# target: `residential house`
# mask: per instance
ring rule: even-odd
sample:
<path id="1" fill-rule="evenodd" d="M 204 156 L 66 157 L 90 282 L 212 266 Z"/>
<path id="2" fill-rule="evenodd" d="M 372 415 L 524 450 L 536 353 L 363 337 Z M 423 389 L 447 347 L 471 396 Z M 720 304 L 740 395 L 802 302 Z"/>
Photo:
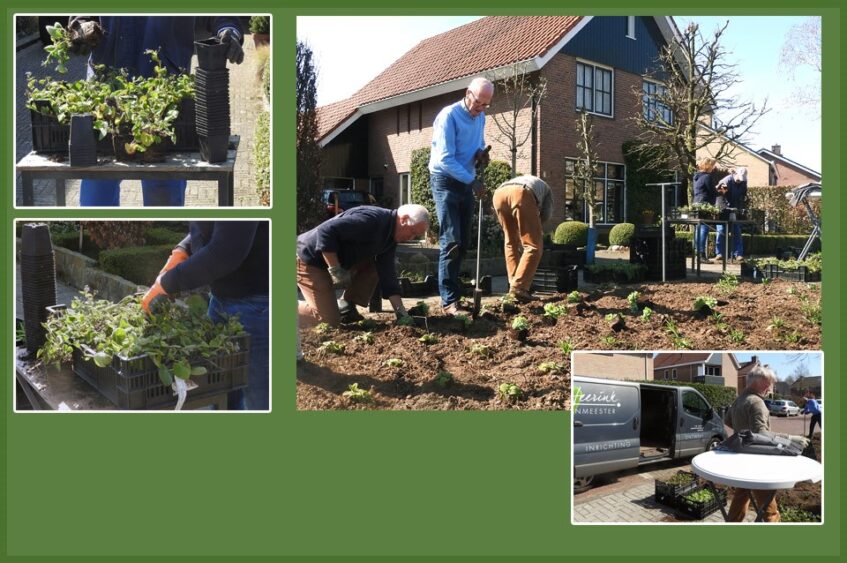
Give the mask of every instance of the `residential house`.
<path id="1" fill-rule="evenodd" d="M 637 380 L 644 381 L 653 379 L 653 353 L 614 353 L 598 352 L 584 353 L 580 352 L 573 355 L 572 368 L 572 375 L 577 376 L 624 380 Z"/>
<path id="2" fill-rule="evenodd" d="M 769 185 L 790 186 L 797 186 L 809 183 L 821 183 L 821 177 L 820 173 L 789 159 L 782 155 L 781 146 L 777 144 L 772 146 L 770 150 L 762 148 L 757 153 L 771 161 L 772 165 L 773 176 L 770 180 Z"/>
<path id="3" fill-rule="evenodd" d="M 738 369 L 737 378 L 737 388 L 741 390 L 745 389 L 747 385 L 747 380 L 746 382 L 747 375 L 754 367 L 761 364 L 758 355 L 752 355 L 750 360 L 741 364 Z M 776 385 L 774 391 L 777 392 Z"/>
<path id="4" fill-rule="evenodd" d="M 653 378 L 657 380 L 664 380 L 722 385 L 739 389 L 738 376 L 739 364 L 734 354 L 723 352 L 675 352 L 671 353 L 656 353 L 654 360 Z"/>
<path id="5" fill-rule="evenodd" d="M 822 376 L 801 376 L 790 385 L 791 396 L 802 397 L 806 392 L 811 391 L 818 398 L 822 398 Z"/>
<path id="6" fill-rule="evenodd" d="M 410 159 L 413 150 L 431 145 L 433 119 L 443 107 L 461 99 L 472 77 L 483 75 L 495 81 L 510 75 L 517 64 L 534 79 L 543 78 L 547 80 L 547 95 L 538 105 L 535 121 L 528 106 L 519 113 L 518 130 L 531 135 L 519 153 L 517 171 L 538 175 L 551 186 L 554 196 L 554 213 L 547 230 L 568 217 L 585 218 L 585 207 L 578 204 L 572 178 L 574 159 L 579 156 L 576 144 L 576 120 L 582 110 L 592 114 L 600 164 L 596 174 L 596 192 L 601 204 L 596 220 L 600 226 L 620 222 L 626 216 L 627 176 L 621 144 L 638 136 L 639 128 L 630 118 L 642 113 L 667 111 L 653 96 L 663 86 L 645 78 L 653 68 L 659 52 L 678 32 L 671 17 L 599 16 L 543 16 L 521 17 L 486 17 L 420 42 L 348 99 L 318 108 L 320 144 L 324 148 L 322 174 L 328 187 L 367 190 L 393 207 L 411 201 Z M 511 104 L 503 92 L 498 90 L 487 113 L 485 134 L 494 158 L 510 162 L 508 146 L 499 142 L 493 114 L 505 112 Z"/>

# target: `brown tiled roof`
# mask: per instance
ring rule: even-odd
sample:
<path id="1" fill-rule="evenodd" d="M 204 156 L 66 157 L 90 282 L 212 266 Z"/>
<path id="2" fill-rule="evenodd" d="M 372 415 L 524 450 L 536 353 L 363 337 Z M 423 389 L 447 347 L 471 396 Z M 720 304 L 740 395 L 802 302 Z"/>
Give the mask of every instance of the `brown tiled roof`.
<path id="1" fill-rule="evenodd" d="M 712 354 L 708 353 L 658 353 L 654 359 L 654 369 L 659 369 L 667 366 L 685 364 L 691 364 L 703 362 Z"/>
<path id="2" fill-rule="evenodd" d="M 510 64 L 543 56 L 581 20 L 583 16 L 528 16 L 524 17 L 492 16 L 481 19 L 424 40 L 419 43 L 348 99 L 318 108 L 319 136 L 323 138 L 337 127 L 360 106 L 506 66 Z"/>

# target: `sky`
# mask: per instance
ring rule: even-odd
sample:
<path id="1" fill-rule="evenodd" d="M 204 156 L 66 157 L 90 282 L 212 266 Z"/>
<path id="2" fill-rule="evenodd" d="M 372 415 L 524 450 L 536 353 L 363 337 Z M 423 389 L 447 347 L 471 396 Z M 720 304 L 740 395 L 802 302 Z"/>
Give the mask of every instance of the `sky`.
<path id="1" fill-rule="evenodd" d="M 778 65 L 784 39 L 791 27 L 803 21 L 802 17 L 733 17 L 728 18 L 712 17 L 674 17 L 681 29 L 693 18 L 708 35 L 721 23 L 730 20 L 721 42 L 729 53 L 727 61 L 737 64 L 737 73 L 744 79 L 737 93 L 741 99 L 754 101 L 758 106 L 768 98 L 768 107 L 774 108 L 760 120 L 748 143 L 753 149 L 770 148 L 775 144 L 781 144 L 783 155 L 817 171 L 821 171 L 821 113 L 798 109 L 792 103 L 792 94 L 796 87 Z M 297 39 L 306 41 L 314 51 L 318 70 L 318 104 L 323 105 L 347 98 L 423 39 L 473 21 L 476 17 L 385 16 L 381 17 L 349 16 L 345 17 L 297 17 Z M 821 75 L 811 72 L 801 72 L 796 79 L 803 81 L 814 81 L 819 87 Z"/>
<path id="2" fill-rule="evenodd" d="M 736 352 L 735 355 L 738 361 L 743 364 L 750 361 L 752 355 L 757 355 L 761 364 L 768 364 L 776 373 L 778 380 L 784 380 L 796 370 L 798 365 L 805 364 L 808 369 L 809 376 L 818 376 L 822 375 L 821 363 L 822 354 L 818 352 L 811 352 L 807 353 L 797 352 L 768 352 L 764 353 L 758 352 L 752 353 L 740 352 Z"/>

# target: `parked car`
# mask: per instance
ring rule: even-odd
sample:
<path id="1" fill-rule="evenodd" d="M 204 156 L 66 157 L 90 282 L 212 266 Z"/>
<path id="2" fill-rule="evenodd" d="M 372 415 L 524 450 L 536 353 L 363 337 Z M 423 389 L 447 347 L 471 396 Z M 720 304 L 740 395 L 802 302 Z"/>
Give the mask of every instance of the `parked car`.
<path id="1" fill-rule="evenodd" d="M 674 459 L 688 458 L 712 449 L 727 437 L 722 419 L 701 393 L 688 386 L 671 386 L 584 377 L 573 377 L 572 384 L 574 398 L 577 402 L 573 414 L 573 457 L 574 491 L 579 492 L 590 487 L 596 475 Z"/>
<path id="2" fill-rule="evenodd" d="M 335 190 L 329 189 L 322 192 L 322 201 L 325 206 L 327 218 L 330 218 L 342 212 L 357 206 L 364 205 L 377 205 L 375 198 L 369 193 L 356 190 Z"/>
<path id="3" fill-rule="evenodd" d="M 793 401 L 787 400 L 773 400 L 768 407 L 771 414 L 778 416 L 786 416 L 799 415 L 800 409 Z"/>

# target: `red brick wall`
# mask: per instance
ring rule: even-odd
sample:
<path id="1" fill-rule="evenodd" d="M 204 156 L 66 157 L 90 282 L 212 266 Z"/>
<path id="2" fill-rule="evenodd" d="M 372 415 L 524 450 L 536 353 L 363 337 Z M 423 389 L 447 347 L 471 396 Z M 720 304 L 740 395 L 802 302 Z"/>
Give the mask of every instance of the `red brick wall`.
<path id="1" fill-rule="evenodd" d="M 776 185 L 783 186 L 797 186 L 812 182 L 817 182 L 818 180 L 782 162 L 775 160 L 774 162 L 774 166 L 776 170 L 777 178 Z"/>

